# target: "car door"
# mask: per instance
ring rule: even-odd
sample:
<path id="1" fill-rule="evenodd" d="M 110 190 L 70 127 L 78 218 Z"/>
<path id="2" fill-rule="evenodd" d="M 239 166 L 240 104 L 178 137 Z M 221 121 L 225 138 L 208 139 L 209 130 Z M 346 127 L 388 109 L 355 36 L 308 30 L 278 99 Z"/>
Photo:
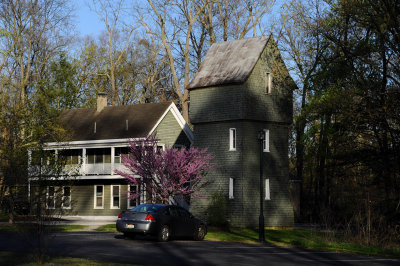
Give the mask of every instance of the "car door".
<path id="1" fill-rule="evenodd" d="M 186 210 L 180 207 L 177 207 L 177 210 L 179 214 L 179 222 L 180 226 L 181 236 L 193 236 L 194 228 L 194 223 L 192 217 L 192 215 Z"/>
<path id="2" fill-rule="evenodd" d="M 181 225 L 182 227 L 182 224 L 178 210 L 175 206 L 171 206 L 169 209 L 170 219 L 170 225 L 172 232 L 173 235 L 176 236 L 182 236 L 184 232 L 183 231 Z"/>

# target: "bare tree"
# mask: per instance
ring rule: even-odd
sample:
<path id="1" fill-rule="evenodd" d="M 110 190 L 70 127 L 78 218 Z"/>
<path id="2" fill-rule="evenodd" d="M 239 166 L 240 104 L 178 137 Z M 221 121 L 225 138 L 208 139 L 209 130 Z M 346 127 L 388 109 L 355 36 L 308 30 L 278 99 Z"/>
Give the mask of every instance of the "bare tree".
<path id="1" fill-rule="evenodd" d="M 120 104 L 119 95 L 119 89 L 117 85 L 116 76 L 117 67 L 121 62 L 126 53 L 132 35 L 135 29 L 133 25 L 128 26 L 123 24 L 121 17 L 123 14 L 125 6 L 125 1 L 123 0 L 116 1 L 106 0 L 93 0 L 92 2 L 91 9 L 99 16 L 100 20 L 104 23 L 106 30 L 107 55 L 108 59 L 104 67 L 103 74 L 106 75 L 110 82 L 111 88 L 111 101 L 112 105 Z M 124 41 L 121 41 L 121 35 L 125 33 Z"/>

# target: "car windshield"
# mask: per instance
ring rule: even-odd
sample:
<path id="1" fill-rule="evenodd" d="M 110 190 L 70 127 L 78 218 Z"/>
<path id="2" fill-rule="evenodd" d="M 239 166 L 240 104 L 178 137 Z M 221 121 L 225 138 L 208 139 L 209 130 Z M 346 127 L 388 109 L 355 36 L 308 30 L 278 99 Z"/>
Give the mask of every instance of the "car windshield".
<path id="1" fill-rule="evenodd" d="M 144 204 L 140 205 L 139 205 L 131 209 L 131 211 L 138 212 L 158 212 L 164 205 L 145 204 Z"/>

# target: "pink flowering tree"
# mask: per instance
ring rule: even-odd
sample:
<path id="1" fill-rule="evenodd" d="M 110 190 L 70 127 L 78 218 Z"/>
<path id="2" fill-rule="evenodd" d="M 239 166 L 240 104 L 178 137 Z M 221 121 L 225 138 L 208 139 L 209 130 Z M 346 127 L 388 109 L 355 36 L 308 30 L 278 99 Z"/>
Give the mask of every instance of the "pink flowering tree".
<path id="1" fill-rule="evenodd" d="M 213 158 L 212 154 L 207 153 L 207 149 L 199 150 L 195 148 L 185 149 L 167 148 L 163 151 L 158 145 L 158 140 L 154 134 L 143 139 L 129 141 L 130 147 L 128 156 L 122 155 L 122 162 L 126 169 L 125 171 L 115 170 L 116 173 L 126 178 L 131 184 L 146 188 L 147 193 L 151 193 L 153 201 L 158 202 L 168 203 L 171 198 L 178 195 L 184 196 L 191 195 L 198 196 L 196 193 L 196 188 L 208 171 L 214 169 L 215 165 L 211 162 Z M 131 194 L 129 198 L 134 199 L 140 197 L 140 190 L 135 194 Z"/>

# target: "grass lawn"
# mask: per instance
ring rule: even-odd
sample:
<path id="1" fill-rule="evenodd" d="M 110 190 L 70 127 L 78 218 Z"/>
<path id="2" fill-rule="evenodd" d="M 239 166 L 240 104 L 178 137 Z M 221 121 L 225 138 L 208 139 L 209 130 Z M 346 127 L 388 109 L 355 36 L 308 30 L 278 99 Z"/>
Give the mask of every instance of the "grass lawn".
<path id="1" fill-rule="evenodd" d="M 84 265 L 97 266 L 104 266 L 108 265 L 112 266 L 127 265 L 129 264 L 120 264 L 107 262 L 103 262 L 91 260 L 77 258 L 63 257 L 47 257 L 44 263 L 39 265 L 49 266 L 58 265 L 79 265 L 86 266 Z M 16 265 L 31 266 L 38 265 L 35 260 L 33 256 L 28 255 L 24 253 L 4 252 L 0 252 L 0 261 L 2 265 Z"/>
<path id="2" fill-rule="evenodd" d="M 331 251 L 355 253 L 359 254 L 370 255 L 385 256 L 400 257 L 400 246 L 387 248 L 376 246 L 367 246 L 348 241 L 341 234 L 329 232 L 331 233 L 309 230 L 303 230 L 299 229 L 291 230 L 274 230 L 266 229 L 265 234 L 266 242 L 277 246 L 290 247 L 297 247 L 311 249 Z M 211 227 L 206 237 L 207 240 L 226 241 L 235 241 L 247 243 L 258 243 L 258 230 L 252 229 L 231 228 L 229 231 L 225 231 Z"/>
<path id="3" fill-rule="evenodd" d="M 95 229 L 95 231 L 106 232 L 119 232 L 116 229 L 116 225 L 114 224 L 106 224 L 108 225 L 104 225 L 99 227 Z"/>

